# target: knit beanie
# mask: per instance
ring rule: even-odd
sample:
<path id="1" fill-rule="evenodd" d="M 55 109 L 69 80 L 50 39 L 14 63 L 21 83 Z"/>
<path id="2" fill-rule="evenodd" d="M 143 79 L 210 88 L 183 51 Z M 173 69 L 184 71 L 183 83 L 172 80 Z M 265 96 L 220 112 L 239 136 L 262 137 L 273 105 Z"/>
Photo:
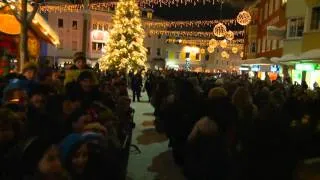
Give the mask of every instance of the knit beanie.
<path id="1" fill-rule="evenodd" d="M 208 92 L 208 97 L 211 98 L 226 97 L 228 93 L 227 92 L 224 88 L 218 87 L 210 89 L 209 94 Z"/>
<path id="2" fill-rule="evenodd" d="M 61 142 L 59 146 L 61 159 L 63 164 L 66 165 L 68 159 L 75 149 L 81 145 L 85 140 L 81 133 L 73 133 L 64 138 Z"/>

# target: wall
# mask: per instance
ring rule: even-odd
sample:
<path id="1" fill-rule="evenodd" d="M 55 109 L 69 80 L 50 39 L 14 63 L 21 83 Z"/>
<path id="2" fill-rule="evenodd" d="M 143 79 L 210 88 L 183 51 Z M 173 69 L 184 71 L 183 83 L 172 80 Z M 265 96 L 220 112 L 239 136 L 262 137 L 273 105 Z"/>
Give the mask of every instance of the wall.
<path id="1" fill-rule="evenodd" d="M 292 17 L 304 17 L 306 16 L 306 12 L 307 6 L 304 0 L 289 0 L 287 1 L 286 10 L 286 16 L 287 18 Z"/>
<path id="2" fill-rule="evenodd" d="M 305 31 L 303 41 L 303 46 L 302 51 L 304 52 L 313 49 L 318 49 L 320 48 L 319 44 L 320 40 L 320 29 L 311 31 L 310 28 L 312 12 L 312 8 L 315 7 L 319 7 L 320 5 L 320 3 L 317 3 L 307 6 L 306 16 L 305 27 Z"/>
<path id="3" fill-rule="evenodd" d="M 286 6 L 285 4 L 283 5 L 281 0 L 272 0 L 273 2 L 273 9 L 271 14 L 269 9 L 271 0 L 261 0 L 261 2 L 258 6 L 259 10 L 259 19 L 257 37 L 257 43 L 258 45 L 260 41 L 260 49 L 258 49 L 257 57 L 278 57 L 282 56 L 283 52 L 282 43 L 281 45 L 282 40 L 267 40 L 267 27 L 270 26 L 275 26 L 279 28 L 285 28 L 287 24 L 287 21 L 285 17 L 285 12 Z M 265 8 L 267 3 L 268 5 L 267 11 L 267 16 L 265 16 Z M 274 49 L 272 49 L 272 43 L 276 44 Z M 268 44 L 271 44 L 269 49 L 267 48 Z M 265 41 L 265 48 L 263 45 Z M 281 4 L 276 4 L 279 3 Z"/>
<path id="4" fill-rule="evenodd" d="M 302 43 L 302 39 L 286 39 L 284 42 L 283 55 L 292 54 L 296 55 L 296 56 L 300 55 L 301 51 L 302 53 L 302 48 L 303 44 Z"/>

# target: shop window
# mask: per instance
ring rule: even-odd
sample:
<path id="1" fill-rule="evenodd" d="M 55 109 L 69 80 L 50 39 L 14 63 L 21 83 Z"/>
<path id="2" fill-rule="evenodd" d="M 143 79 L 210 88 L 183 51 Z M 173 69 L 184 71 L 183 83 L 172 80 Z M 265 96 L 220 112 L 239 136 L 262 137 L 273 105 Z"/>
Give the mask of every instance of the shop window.
<path id="1" fill-rule="evenodd" d="M 312 30 L 316 30 L 320 29 L 319 24 L 320 26 L 320 7 L 316 7 L 312 9 L 311 25 L 310 29 Z"/>
<path id="2" fill-rule="evenodd" d="M 63 19 L 59 18 L 58 21 L 58 28 L 63 28 Z"/>
<path id="3" fill-rule="evenodd" d="M 156 51 L 157 56 L 161 56 L 161 48 L 157 48 L 157 53 Z"/>
<path id="4" fill-rule="evenodd" d="M 77 51 L 77 41 L 72 41 L 72 51 Z"/>
<path id="5" fill-rule="evenodd" d="M 274 0 L 270 0 L 269 3 L 269 16 L 271 16 L 273 12 L 274 6 Z M 276 0 L 276 1 L 277 1 L 278 0 Z"/>
<path id="6" fill-rule="evenodd" d="M 78 25 L 77 27 L 78 24 L 77 21 L 72 21 L 72 28 L 73 30 L 77 30 L 78 29 Z"/>
<path id="7" fill-rule="evenodd" d="M 98 30 L 103 30 L 103 25 L 101 24 L 98 25 Z"/>
<path id="8" fill-rule="evenodd" d="M 151 48 L 149 47 L 147 47 L 147 55 L 150 55 L 151 53 Z"/>
<path id="9" fill-rule="evenodd" d="M 304 26 L 304 18 L 293 18 L 288 20 L 288 27 L 287 38 L 298 38 L 303 36 Z"/>

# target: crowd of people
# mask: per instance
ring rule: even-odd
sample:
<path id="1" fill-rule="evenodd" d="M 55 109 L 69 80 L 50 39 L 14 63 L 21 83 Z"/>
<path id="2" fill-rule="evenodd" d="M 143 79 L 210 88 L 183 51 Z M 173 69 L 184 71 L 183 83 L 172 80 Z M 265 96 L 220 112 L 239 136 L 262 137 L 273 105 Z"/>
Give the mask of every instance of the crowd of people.
<path id="1" fill-rule="evenodd" d="M 300 164 L 306 159 L 320 156 L 320 147 L 319 143 L 320 137 L 320 88 L 316 87 L 313 91 L 307 88 L 306 83 L 298 84 L 292 84 L 289 78 L 283 80 L 279 78 L 272 82 L 267 78 L 263 81 L 256 78 L 250 78 L 246 75 L 226 74 L 208 74 L 166 70 L 162 72 L 150 72 L 146 75 L 151 103 L 155 109 L 155 122 L 157 130 L 161 133 L 165 133 L 169 139 L 169 146 L 172 150 L 173 158 L 176 164 L 182 168 L 185 176 L 188 180 L 247 180 L 251 179 L 268 180 L 292 180 L 299 177 L 298 171 Z"/>
<path id="2" fill-rule="evenodd" d="M 78 77 L 70 82 L 65 81 L 67 75 L 62 72 L 51 69 L 39 69 L 37 65 L 31 63 L 26 64 L 21 74 L 11 73 L 1 79 L 0 132 L 0 179 L 9 180 L 67 180 L 71 179 L 78 180 L 104 179 L 120 180 L 125 179 L 127 161 L 129 154 L 130 134 L 133 127 L 133 115 L 134 111 L 130 106 L 130 99 L 128 95 L 126 75 L 118 72 L 108 72 L 102 76 L 94 72 L 87 66 L 85 57 L 83 53 L 76 53 L 74 57 L 74 64 L 68 71 L 79 71 Z"/>

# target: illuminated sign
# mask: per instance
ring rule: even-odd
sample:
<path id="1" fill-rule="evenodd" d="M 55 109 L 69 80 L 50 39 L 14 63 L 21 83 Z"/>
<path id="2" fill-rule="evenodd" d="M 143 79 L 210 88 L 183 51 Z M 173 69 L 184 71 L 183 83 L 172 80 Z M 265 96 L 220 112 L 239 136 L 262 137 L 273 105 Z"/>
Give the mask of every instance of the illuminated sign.
<path id="1" fill-rule="evenodd" d="M 296 64 L 295 67 L 296 70 L 305 71 L 314 71 L 316 69 L 316 65 L 314 64 Z"/>
<path id="2" fill-rule="evenodd" d="M 92 41 L 97 42 L 104 42 L 104 43 L 108 40 L 109 34 L 107 31 L 98 30 L 94 30 L 90 33 L 92 34 Z"/>
<path id="3" fill-rule="evenodd" d="M 273 72 L 279 72 L 280 70 L 280 66 L 278 65 L 271 65 L 270 67 L 270 71 Z"/>
<path id="4" fill-rule="evenodd" d="M 239 70 L 242 71 L 249 71 L 251 69 L 248 67 L 240 67 Z"/>
<path id="5" fill-rule="evenodd" d="M 260 65 L 252 65 L 251 70 L 251 71 L 256 72 L 260 71 Z"/>

